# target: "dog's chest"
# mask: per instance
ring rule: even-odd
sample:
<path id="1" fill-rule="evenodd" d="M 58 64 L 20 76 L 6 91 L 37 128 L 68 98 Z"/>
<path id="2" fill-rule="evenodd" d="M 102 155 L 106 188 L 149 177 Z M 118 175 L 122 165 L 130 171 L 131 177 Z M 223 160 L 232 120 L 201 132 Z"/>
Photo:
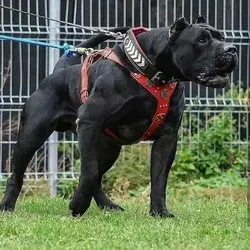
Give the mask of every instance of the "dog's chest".
<path id="1" fill-rule="evenodd" d="M 124 107 L 124 110 L 118 113 L 122 115 L 117 120 L 110 123 L 108 127 L 113 133 L 123 144 L 132 144 L 136 142 L 141 141 L 146 132 L 150 127 L 153 121 L 154 115 L 157 108 L 156 100 L 152 98 L 149 98 L 143 102 L 136 99 L 129 105 Z M 170 132 L 178 130 L 184 108 L 184 94 L 183 89 L 178 86 L 175 91 L 171 100 L 167 113 L 164 113 L 164 119 L 154 132 L 154 133 L 148 136 L 145 140 L 154 140 L 160 136 L 164 132 Z"/>
<path id="2" fill-rule="evenodd" d="M 124 145 L 127 144 L 133 144 L 143 140 L 142 139 L 148 129 L 152 123 L 152 116 L 148 115 L 147 117 L 140 117 L 143 116 L 139 114 L 134 109 L 134 113 L 128 118 L 127 116 L 123 121 L 117 123 L 112 126 L 109 127 L 113 133 L 114 134 L 110 136 L 114 138 L 116 137 L 117 138 L 119 143 Z M 160 124 L 154 132 L 154 133 L 145 138 L 144 141 L 149 140 L 154 140 L 160 136 L 166 129 L 170 132 L 174 130 L 178 125 L 177 119 L 175 122 L 176 117 L 173 117 L 173 116 L 172 112 L 168 112 L 165 117 L 164 121 Z M 182 115 L 178 115 L 178 119 L 180 120 L 181 116 Z"/>

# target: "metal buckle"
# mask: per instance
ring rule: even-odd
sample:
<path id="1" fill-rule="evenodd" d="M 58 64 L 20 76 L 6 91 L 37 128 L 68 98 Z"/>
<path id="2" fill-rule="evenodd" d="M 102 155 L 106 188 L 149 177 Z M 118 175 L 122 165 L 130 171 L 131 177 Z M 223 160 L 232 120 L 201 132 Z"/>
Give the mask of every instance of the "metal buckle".
<path id="1" fill-rule="evenodd" d="M 163 74 L 163 72 L 159 71 L 151 78 L 152 83 L 153 82 L 159 81 L 161 77 Z"/>
<path id="2" fill-rule="evenodd" d="M 157 81 L 159 81 L 163 84 L 169 85 L 174 82 L 178 80 L 177 79 L 173 77 L 168 81 L 164 79 L 161 79 L 162 75 L 164 75 L 164 73 L 160 71 L 159 71 L 152 77 L 151 81 L 154 83 Z"/>

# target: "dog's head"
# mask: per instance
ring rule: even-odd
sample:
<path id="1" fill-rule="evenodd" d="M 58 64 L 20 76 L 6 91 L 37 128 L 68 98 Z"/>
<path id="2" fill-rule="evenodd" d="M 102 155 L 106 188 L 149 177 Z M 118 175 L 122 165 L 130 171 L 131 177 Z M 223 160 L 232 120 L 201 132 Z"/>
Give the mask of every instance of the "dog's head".
<path id="1" fill-rule="evenodd" d="M 204 18 L 199 16 L 195 24 L 189 24 L 183 17 L 178 19 L 170 28 L 169 47 L 172 53 L 172 58 L 173 62 L 187 80 L 191 80 L 205 86 L 217 88 L 222 88 L 227 86 L 230 81 L 228 74 L 232 72 L 236 66 L 238 60 L 236 47 L 225 44 L 224 37 L 222 33 L 213 27 L 207 24 Z"/>

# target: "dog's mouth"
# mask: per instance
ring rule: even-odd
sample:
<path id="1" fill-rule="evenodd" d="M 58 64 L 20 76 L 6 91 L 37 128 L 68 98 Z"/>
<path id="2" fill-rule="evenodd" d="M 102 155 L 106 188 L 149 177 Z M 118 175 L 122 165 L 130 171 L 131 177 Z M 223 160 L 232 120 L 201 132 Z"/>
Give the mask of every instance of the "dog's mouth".
<path id="1" fill-rule="evenodd" d="M 195 75 L 193 81 L 197 82 L 197 83 L 208 87 L 219 88 L 223 88 L 227 86 L 230 82 L 229 74 L 232 72 L 236 65 L 236 63 L 233 59 L 233 61 L 231 61 L 222 67 L 218 68 L 219 67 L 209 70 L 206 69 L 205 72 L 202 72 Z"/>
<path id="2" fill-rule="evenodd" d="M 214 70 L 207 73 L 199 73 L 199 74 L 195 76 L 195 82 L 197 82 L 199 84 L 204 85 L 210 87 L 214 87 L 221 88 L 226 87 L 229 83 L 230 81 L 228 73 L 224 71 L 216 71 Z"/>
<path id="3" fill-rule="evenodd" d="M 203 78 L 198 78 L 201 76 L 197 76 L 196 82 L 207 87 L 219 88 L 223 88 L 227 86 L 230 82 L 230 80 L 228 74 L 225 74 L 223 75 L 207 76 Z"/>

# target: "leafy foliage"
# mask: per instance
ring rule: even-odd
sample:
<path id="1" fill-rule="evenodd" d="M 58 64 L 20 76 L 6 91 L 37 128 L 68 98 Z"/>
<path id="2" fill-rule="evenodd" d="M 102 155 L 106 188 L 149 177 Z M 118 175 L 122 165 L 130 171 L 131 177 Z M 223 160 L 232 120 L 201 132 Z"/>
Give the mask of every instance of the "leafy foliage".
<path id="1" fill-rule="evenodd" d="M 207 130 L 204 129 L 195 134 L 190 138 L 184 136 L 182 149 L 178 150 L 174 164 L 173 173 L 178 180 L 191 180 L 195 178 L 203 177 L 206 178 L 218 175 L 227 170 L 233 168 L 239 171 L 243 171 L 246 166 L 246 162 L 247 154 L 246 145 L 242 146 L 238 145 L 235 146 L 230 143 L 237 139 L 237 132 L 235 125 L 236 120 L 226 113 L 221 114 L 209 120 L 209 125 Z"/>

